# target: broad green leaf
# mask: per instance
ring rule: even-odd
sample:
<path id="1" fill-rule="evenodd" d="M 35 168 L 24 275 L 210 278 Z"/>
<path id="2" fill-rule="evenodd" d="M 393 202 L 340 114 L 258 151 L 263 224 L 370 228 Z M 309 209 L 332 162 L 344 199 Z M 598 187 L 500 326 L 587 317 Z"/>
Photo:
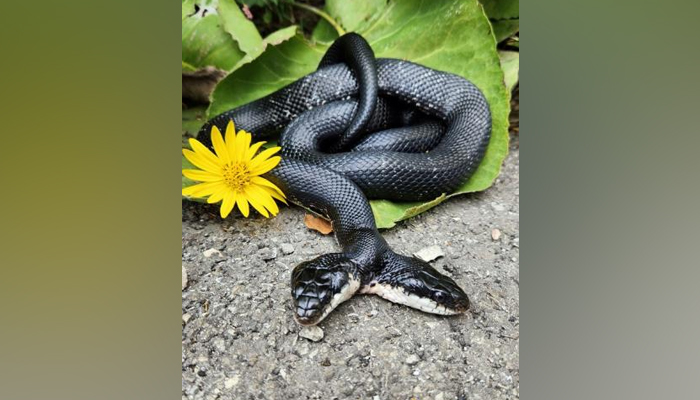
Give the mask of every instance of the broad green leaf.
<path id="1" fill-rule="evenodd" d="M 311 37 L 314 42 L 326 43 L 330 43 L 340 36 L 330 23 L 329 23 L 324 19 L 320 19 L 313 31 Z"/>
<path id="2" fill-rule="evenodd" d="M 486 14 L 490 18 L 496 40 L 499 43 L 519 31 L 519 0 L 481 0 Z"/>
<path id="3" fill-rule="evenodd" d="M 191 137 L 196 137 L 197 134 L 200 128 L 206 121 L 206 107 L 202 106 L 198 106 L 182 110 L 182 127 L 183 143 L 187 143 L 187 139 Z"/>
<path id="4" fill-rule="evenodd" d="M 195 9 L 194 8 L 195 1 L 193 0 L 182 0 L 182 20 L 183 20 L 188 16 L 194 13 Z"/>
<path id="5" fill-rule="evenodd" d="M 512 19 L 519 19 L 519 0 L 480 0 L 488 17 L 493 20 Z"/>
<path id="6" fill-rule="evenodd" d="M 386 6 L 387 0 L 371 0 L 367 1 L 349 0 L 328 0 L 325 5 L 324 10 L 333 18 L 348 32 L 361 31 L 362 27 L 370 23 Z M 320 19 L 312 33 L 312 40 L 325 43 L 330 43 L 339 36 L 336 30 L 324 19 Z"/>
<path id="7" fill-rule="evenodd" d="M 476 0 L 429 1 L 413 0 L 391 1 L 371 22 L 358 31 L 367 39 L 378 57 L 400 58 L 419 63 L 435 69 L 454 73 L 469 79 L 482 90 L 490 105 L 493 123 L 491 139 L 483 161 L 473 176 L 454 193 L 426 202 L 397 203 L 384 200 L 371 202 L 379 228 L 391 227 L 398 221 L 409 218 L 434 206 L 454 195 L 483 190 L 489 187 L 497 176 L 508 149 L 508 131 L 509 93 L 504 86 L 504 78 L 490 25 L 482 8 Z M 279 45 L 269 47 L 259 58 L 235 71 L 219 83 L 213 94 L 209 112 L 211 116 L 260 98 L 283 87 L 315 69 L 327 46 L 319 43 L 309 43 L 299 35 Z"/>
<path id="8" fill-rule="evenodd" d="M 183 63 L 195 68 L 201 68 L 207 66 L 212 66 L 226 71 L 230 71 L 245 59 L 247 63 L 261 54 L 264 50 L 266 45 L 252 21 L 247 19 L 237 4 L 232 0 L 192 0 L 187 4 L 183 1 L 182 42 L 182 55 Z M 194 13 L 194 3 L 200 8 Z M 190 12 L 186 12 L 185 7 L 192 7 Z"/>
<path id="9" fill-rule="evenodd" d="M 519 19 L 513 19 L 511 20 L 499 20 L 491 21 L 493 29 L 494 35 L 499 43 L 513 35 L 519 31 Z"/>
<path id="10" fill-rule="evenodd" d="M 248 20 L 234 0 L 220 0 L 217 9 L 221 19 L 223 29 L 230 34 L 232 38 L 236 41 L 240 50 L 247 55 L 252 55 L 256 56 L 264 51 L 263 39 L 252 21 Z"/>
<path id="11" fill-rule="evenodd" d="M 396 222 L 410 218 L 428 210 L 443 202 L 447 197 L 443 194 L 430 202 L 410 202 L 398 203 L 386 200 L 373 200 L 370 202 L 378 228 L 389 228 L 394 226 Z"/>
<path id="12" fill-rule="evenodd" d="M 262 40 L 262 46 L 260 52 L 246 54 L 234 67 L 233 70 L 240 68 L 241 66 L 250 62 L 256 58 L 260 56 L 269 45 L 277 45 L 291 38 L 296 35 L 297 29 L 297 25 L 294 25 L 281 29 L 272 33 Z"/>
<path id="13" fill-rule="evenodd" d="M 328 12 L 347 32 L 360 31 L 386 7 L 387 0 L 327 0 L 325 8 Z"/>
<path id="14" fill-rule="evenodd" d="M 182 21 L 182 61 L 195 68 L 200 68 L 211 66 L 228 71 L 245 55 L 231 35 L 223 29 L 222 22 L 217 10 L 209 5 L 212 2 L 202 1 L 196 1 L 200 8 L 198 12 L 187 16 Z"/>
<path id="15" fill-rule="evenodd" d="M 517 83 L 519 78 L 519 52 L 513 51 L 499 51 L 499 56 L 502 68 L 504 72 L 504 79 L 506 88 L 510 93 Z"/>

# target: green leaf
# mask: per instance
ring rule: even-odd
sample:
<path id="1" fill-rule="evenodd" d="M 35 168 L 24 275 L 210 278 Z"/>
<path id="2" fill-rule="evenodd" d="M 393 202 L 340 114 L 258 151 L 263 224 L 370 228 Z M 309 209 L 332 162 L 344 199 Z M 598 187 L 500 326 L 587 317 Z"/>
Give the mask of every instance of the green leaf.
<path id="1" fill-rule="evenodd" d="M 217 8 L 222 22 L 223 29 L 230 34 L 232 38 L 236 41 L 240 50 L 247 55 L 258 55 L 264 50 L 263 39 L 252 21 L 247 19 L 237 4 L 232 0 L 220 0 Z"/>
<path id="2" fill-rule="evenodd" d="M 504 72 L 504 79 L 507 91 L 511 92 L 517 83 L 519 78 L 519 52 L 513 51 L 499 51 L 499 56 L 502 68 Z"/>
<path id="3" fill-rule="evenodd" d="M 343 0 L 327 0 L 325 7 L 329 15 L 331 15 L 347 32 L 360 31 L 375 18 L 386 6 L 388 0 L 367 0 L 363 1 Z"/>
<path id="4" fill-rule="evenodd" d="M 262 40 L 262 46 L 260 51 L 255 53 L 250 53 L 245 56 L 234 66 L 233 71 L 239 68 L 243 65 L 249 63 L 256 58 L 260 56 L 269 45 L 277 45 L 291 38 L 296 35 L 297 31 L 297 25 L 293 25 L 288 27 L 281 29 L 272 33 Z"/>
<path id="5" fill-rule="evenodd" d="M 500 20 L 492 21 L 493 32 L 497 42 L 499 43 L 513 35 L 519 31 L 519 19 L 514 19 L 512 20 Z"/>
<path id="6" fill-rule="evenodd" d="M 210 3 L 203 0 L 196 1 L 199 7 L 199 12 L 186 16 L 182 21 L 182 61 L 195 68 L 200 68 L 211 66 L 228 71 L 245 55 L 231 35 L 224 30 L 221 19 L 215 8 L 202 5 Z"/>
<path id="7" fill-rule="evenodd" d="M 342 0 L 328 0 L 325 5 L 324 10 L 344 28 L 347 32 L 359 31 L 366 25 L 376 18 L 386 5 L 387 0 L 352 1 Z M 339 36 L 336 30 L 324 19 L 320 19 L 312 33 L 312 40 L 324 43 L 329 43 L 335 40 Z"/>
<path id="8" fill-rule="evenodd" d="M 436 205 L 454 195 L 483 190 L 489 187 L 497 176 L 508 149 L 508 128 L 509 94 L 504 84 L 504 77 L 491 28 L 482 8 L 476 0 L 429 1 L 421 0 L 390 1 L 370 22 L 358 30 L 369 42 L 378 57 L 391 57 L 409 60 L 432 68 L 457 74 L 470 80 L 482 90 L 490 105 L 493 123 L 491 140 L 482 163 L 472 177 L 454 193 L 441 196 L 429 202 L 399 203 L 381 200 L 371 202 L 379 228 L 393 227 L 397 221 L 407 219 Z M 328 45 L 316 42 L 311 44 L 298 34 L 288 41 L 268 48 L 260 57 L 238 69 L 222 80 L 214 91 L 208 115 L 215 115 L 269 94 L 291 83 L 304 75 L 314 71 Z"/>
<path id="9" fill-rule="evenodd" d="M 233 0 L 219 0 L 218 2 L 210 0 L 190 0 L 186 7 L 192 7 L 190 12 L 185 12 L 186 2 L 183 2 L 182 43 L 182 58 L 184 63 L 196 69 L 208 66 L 212 66 L 227 71 L 231 71 L 242 62 L 248 62 L 260 55 L 264 50 L 266 45 L 252 21 L 248 20 Z M 194 14 L 194 3 L 200 8 Z"/>
<path id="10" fill-rule="evenodd" d="M 206 106 L 199 106 L 182 110 L 182 126 L 183 144 L 187 144 L 187 139 L 191 137 L 196 137 L 197 134 L 202 125 L 206 122 Z"/>
<path id="11" fill-rule="evenodd" d="M 519 19 L 519 0 L 480 0 L 488 17 L 493 20 L 512 19 Z"/>
<path id="12" fill-rule="evenodd" d="M 183 20 L 188 16 L 194 13 L 195 9 L 194 8 L 195 1 L 193 0 L 182 0 L 182 20 Z"/>
<path id="13" fill-rule="evenodd" d="M 386 200 L 373 200 L 370 202 L 378 228 L 389 228 L 394 226 L 396 222 L 410 218 L 428 210 L 443 202 L 448 197 L 443 193 L 440 197 L 428 202 L 410 202 L 398 203 Z"/>
<path id="14" fill-rule="evenodd" d="M 333 26 L 324 19 L 320 19 L 313 31 L 311 37 L 314 42 L 326 43 L 330 43 L 339 37 L 338 33 L 333 27 Z"/>
<path id="15" fill-rule="evenodd" d="M 519 31 L 519 0 L 481 0 L 486 14 L 490 18 L 496 40 L 499 43 Z"/>

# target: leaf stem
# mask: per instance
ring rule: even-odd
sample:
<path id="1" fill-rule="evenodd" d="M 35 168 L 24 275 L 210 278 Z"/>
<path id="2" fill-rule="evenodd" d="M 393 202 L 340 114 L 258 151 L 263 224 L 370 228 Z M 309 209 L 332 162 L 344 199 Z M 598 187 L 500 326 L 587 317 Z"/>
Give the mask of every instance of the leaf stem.
<path id="1" fill-rule="evenodd" d="M 329 15 L 323 11 L 315 7 L 305 4 L 293 2 L 292 5 L 306 10 L 311 12 L 319 16 L 324 19 L 330 24 L 331 24 L 340 36 L 344 35 L 346 33 L 344 29 Z"/>

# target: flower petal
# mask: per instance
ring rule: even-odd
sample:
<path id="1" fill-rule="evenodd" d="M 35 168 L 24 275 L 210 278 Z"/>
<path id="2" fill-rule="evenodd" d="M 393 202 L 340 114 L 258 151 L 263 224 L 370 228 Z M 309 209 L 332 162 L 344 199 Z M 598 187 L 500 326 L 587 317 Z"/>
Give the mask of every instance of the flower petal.
<path id="1" fill-rule="evenodd" d="M 228 124 L 227 125 L 225 133 L 228 140 L 229 135 L 235 135 L 236 131 L 235 128 L 235 124 L 233 120 L 231 119 L 230 119 Z"/>
<path id="2" fill-rule="evenodd" d="M 269 218 L 270 216 L 268 212 L 263 205 L 255 201 L 250 201 L 250 203 L 253 207 L 255 209 L 262 215 L 266 218 Z"/>
<path id="3" fill-rule="evenodd" d="M 248 185 L 245 189 L 245 193 L 249 198 L 253 206 L 257 209 L 259 208 L 255 205 L 258 205 L 270 211 L 275 216 L 279 211 L 279 209 L 270 195 L 264 191 L 261 187 L 253 185 Z M 261 212 L 264 216 L 266 214 Z"/>
<path id="4" fill-rule="evenodd" d="M 233 208 L 236 200 L 236 194 L 234 191 L 230 191 L 224 196 L 223 200 L 222 205 L 220 209 L 220 214 L 222 218 L 226 218 L 229 215 Z"/>
<path id="5" fill-rule="evenodd" d="M 182 174 L 186 177 L 192 180 L 204 182 L 213 182 L 222 181 L 223 177 L 220 175 L 205 171 L 189 169 L 184 169 L 186 170 L 182 170 Z"/>
<path id="6" fill-rule="evenodd" d="M 250 148 L 247 149 L 244 156 L 243 155 L 243 160 L 248 161 L 252 159 L 255 154 L 260 148 L 260 147 L 266 143 L 265 141 L 260 141 L 262 142 L 257 142 L 253 144 Z"/>
<path id="7" fill-rule="evenodd" d="M 269 171 L 278 165 L 282 157 L 277 156 L 269 159 L 265 161 L 255 168 L 251 168 L 251 174 L 256 175 L 261 175 Z"/>
<path id="8" fill-rule="evenodd" d="M 202 156 L 207 160 L 217 165 L 222 165 L 221 159 L 220 161 L 215 154 L 210 151 L 207 147 L 197 140 L 193 138 L 189 138 L 189 143 L 192 148 L 197 154 Z"/>
<path id="9" fill-rule="evenodd" d="M 210 195 L 219 189 L 223 185 L 219 182 L 206 182 L 187 187 L 182 189 L 182 195 L 192 197 L 205 197 Z"/>
<path id="10" fill-rule="evenodd" d="M 217 163 L 212 162 L 202 155 L 188 149 L 183 149 L 183 154 L 187 160 L 193 164 L 197 167 L 208 172 L 217 173 L 221 174 L 221 166 Z"/>
<path id="11" fill-rule="evenodd" d="M 240 131 L 238 136 L 242 136 L 242 144 L 238 154 L 237 155 L 239 161 L 242 161 L 245 155 L 247 150 L 250 146 L 250 144 L 252 140 L 252 135 L 249 133 L 245 131 Z"/>
<path id="12" fill-rule="evenodd" d="M 264 162 L 281 149 L 281 147 L 273 147 L 267 149 L 263 151 L 252 159 L 251 162 L 250 167 L 251 169 L 255 169 L 256 167 Z"/>
<path id="13" fill-rule="evenodd" d="M 225 134 L 225 141 L 231 160 L 236 161 L 234 156 L 236 151 L 235 146 L 236 134 L 235 130 L 235 126 L 232 120 L 230 120 L 227 126 Z"/>
<path id="14" fill-rule="evenodd" d="M 248 202 L 244 195 L 239 194 L 236 199 L 236 203 L 243 216 L 247 218 L 249 215 L 249 207 Z"/>
<path id="15" fill-rule="evenodd" d="M 268 180 L 259 176 L 255 176 L 251 178 L 251 183 L 262 186 L 265 186 L 273 189 L 277 191 L 280 195 L 284 197 L 285 196 L 283 192 L 274 184 Z"/>
<path id="16" fill-rule="evenodd" d="M 220 131 L 216 126 L 212 127 L 211 135 L 212 143 L 215 151 L 217 155 L 223 164 L 227 164 L 230 160 L 229 153 Z"/>
<path id="17" fill-rule="evenodd" d="M 221 185 L 221 188 L 216 191 L 207 199 L 207 203 L 212 204 L 219 202 L 223 199 L 228 192 L 233 192 L 230 188 L 225 185 Z"/>
<path id="18" fill-rule="evenodd" d="M 272 197 L 288 205 L 287 200 L 276 191 L 275 190 L 265 186 L 261 186 L 261 190 L 262 189 L 266 192 Z"/>

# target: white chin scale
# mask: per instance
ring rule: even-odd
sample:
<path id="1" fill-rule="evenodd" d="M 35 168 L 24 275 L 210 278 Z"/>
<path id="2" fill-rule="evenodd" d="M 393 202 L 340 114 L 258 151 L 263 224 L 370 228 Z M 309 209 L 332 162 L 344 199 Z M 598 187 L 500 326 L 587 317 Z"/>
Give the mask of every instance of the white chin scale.
<path id="1" fill-rule="evenodd" d="M 385 299 L 395 303 L 401 304 L 429 313 L 443 315 L 455 315 L 460 313 L 449 309 L 428 298 L 422 297 L 408 293 L 403 287 L 393 287 L 387 284 L 381 284 L 373 282 L 362 288 L 361 293 L 371 294 L 375 294 Z"/>
<path id="2" fill-rule="evenodd" d="M 360 280 L 353 279 L 351 275 L 348 283 L 341 288 L 340 291 L 333 296 L 330 302 L 330 305 L 326 307 L 321 316 L 314 325 L 319 323 L 332 311 L 340 304 L 353 296 L 360 286 Z"/>

